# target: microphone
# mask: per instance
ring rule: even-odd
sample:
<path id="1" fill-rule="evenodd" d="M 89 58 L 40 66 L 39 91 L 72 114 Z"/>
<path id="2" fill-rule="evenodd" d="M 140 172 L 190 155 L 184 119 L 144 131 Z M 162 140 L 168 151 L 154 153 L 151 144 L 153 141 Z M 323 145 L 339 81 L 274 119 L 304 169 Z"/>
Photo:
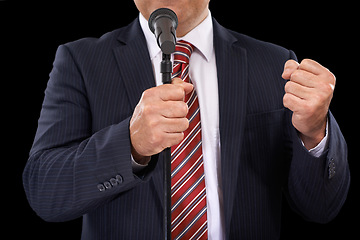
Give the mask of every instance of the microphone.
<path id="1" fill-rule="evenodd" d="M 171 10 L 167 8 L 161 8 L 156 10 L 151 14 L 149 18 L 148 23 L 150 29 L 154 34 L 158 44 L 161 49 L 162 53 L 162 61 L 160 64 L 160 71 L 162 76 L 162 80 L 163 84 L 171 84 L 172 67 L 172 63 L 170 59 L 172 54 L 175 50 L 176 42 L 176 29 L 178 24 L 178 20 L 176 14 Z M 164 219 L 163 223 L 164 231 L 164 239 L 169 240 L 171 239 L 171 149 L 167 147 L 164 151 L 164 165 L 163 169 L 164 187 Z"/>
<path id="2" fill-rule="evenodd" d="M 155 35 L 158 44 L 164 54 L 170 54 L 175 51 L 176 39 L 176 29 L 178 25 L 178 21 L 177 16 L 173 11 L 167 8 L 159 8 L 152 13 L 149 18 L 148 24 L 150 29 Z"/>

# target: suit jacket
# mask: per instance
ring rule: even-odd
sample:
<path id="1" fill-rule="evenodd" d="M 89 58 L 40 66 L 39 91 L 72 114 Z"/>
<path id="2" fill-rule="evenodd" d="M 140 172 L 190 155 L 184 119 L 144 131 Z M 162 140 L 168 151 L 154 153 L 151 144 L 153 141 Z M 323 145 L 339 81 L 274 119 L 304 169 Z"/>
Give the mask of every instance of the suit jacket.
<path id="1" fill-rule="evenodd" d="M 156 85 L 145 39 L 137 19 L 128 26 L 106 34 L 99 39 L 89 38 L 59 46 L 46 90 L 37 132 L 23 176 L 24 185 L 29 203 L 39 216 L 47 221 L 66 221 L 83 216 L 82 239 L 162 239 L 163 195 L 162 154 L 154 155 L 150 164 L 143 172 L 133 174 L 131 163 L 131 145 L 129 137 L 129 121 L 143 91 Z M 294 210 L 310 221 L 327 222 L 336 216 L 346 198 L 350 179 L 347 161 L 347 146 L 334 117 L 329 112 L 329 148 L 320 158 L 312 157 L 302 145 L 291 123 L 291 112 L 284 108 L 282 101 L 285 81 L 281 76 L 284 64 L 288 59 L 296 58 L 293 52 L 272 44 L 259 41 L 226 29 L 214 21 L 214 44 L 216 55 L 219 89 L 222 187 L 226 239 L 278 239 L 280 234 L 282 198 L 284 194 Z"/>

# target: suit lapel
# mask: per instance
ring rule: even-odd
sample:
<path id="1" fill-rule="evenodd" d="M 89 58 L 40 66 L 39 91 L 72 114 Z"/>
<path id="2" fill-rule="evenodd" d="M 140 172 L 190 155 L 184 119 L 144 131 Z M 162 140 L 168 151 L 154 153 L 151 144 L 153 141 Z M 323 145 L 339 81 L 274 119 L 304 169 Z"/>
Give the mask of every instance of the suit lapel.
<path id="1" fill-rule="evenodd" d="M 217 23 L 214 18 L 214 43 L 216 58 L 218 77 L 220 118 L 219 122 L 220 130 L 221 156 L 221 176 L 223 195 L 223 202 L 226 231 L 228 235 L 230 225 L 231 215 L 234 204 L 234 198 L 237 187 L 237 181 L 239 170 L 239 158 L 241 150 L 246 112 L 247 86 L 247 63 L 246 50 L 239 46 L 235 37 L 230 34 L 230 32 Z M 145 39 L 137 18 L 126 30 L 120 33 L 118 39 L 122 45 L 113 49 L 118 64 L 120 75 L 126 89 L 131 107 L 134 109 L 139 100 L 143 91 L 155 85 L 154 75 Z M 162 154 L 159 154 L 159 160 L 155 171 L 152 176 L 154 186 L 159 195 L 161 206 L 163 201 Z"/>
<path id="2" fill-rule="evenodd" d="M 221 154 L 221 173 L 222 179 L 223 201 L 226 233 L 229 233 L 230 224 L 234 202 L 234 198 L 237 187 L 237 181 L 239 170 L 239 158 L 241 150 L 246 116 L 247 82 L 247 63 L 246 50 L 242 48 L 238 45 L 237 40 L 230 32 L 221 26 L 214 19 L 214 43 L 216 58 L 218 77 L 220 118 L 219 120 L 220 132 Z"/>
<path id="3" fill-rule="evenodd" d="M 144 90 L 155 86 L 155 80 L 145 38 L 140 26 L 138 18 L 133 23 L 128 26 L 124 31 L 119 34 L 118 39 L 122 45 L 113 49 L 114 54 L 118 64 L 120 75 L 125 86 L 132 109 L 134 109 L 139 100 Z"/>

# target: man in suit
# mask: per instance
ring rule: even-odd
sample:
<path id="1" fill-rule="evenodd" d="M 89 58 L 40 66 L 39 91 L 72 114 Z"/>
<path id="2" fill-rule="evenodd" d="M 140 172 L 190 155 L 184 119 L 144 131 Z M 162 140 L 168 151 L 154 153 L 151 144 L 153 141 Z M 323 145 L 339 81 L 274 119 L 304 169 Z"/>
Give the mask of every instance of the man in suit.
<path id="1" fill-rule="evenodd" d="M 335 84 L 335 77 L 329 70 L 312 60 L 303 60 L 299 65 L 293 52 L 272 44 L 259 41 L 224 28 L 213 19 L 208 8 L 209 0 L 172 1 L 134 0 L 141 14 L 135 21 L 127 26 L 106 34 L 98 39 L 84 39 L 59 46 L 47 88 L 36 135 L 23 176 L 25 190 L 30 204 L 40 217 L 48 221 L 66 221 L 83 216 L 82 239 L 159 239 L 163 238 L 162 221 L 163 210 L 162 189 L 163 149 L 178 144 L 189 125 L 184 97 L 195 88 L 199 99 L 203 145 L 203 153 L 207 203 L 207 235 L 209 239 L 278 239 L 280 234 L 281 201 L 283 193 L 293 209 L 308 220 L 324 223 L 334 218 L 345 201 L 350 181 L 345 140 L 329 108 Z M 192 85 L 174 77 L 172 84 L 161 85 L 159 76 L 160 50 L 146 24 L 150 13 L 160 7 L 167 7 L 175 11 L 179 19 L 177 37 L 194 45 L 189 67 Z"/>

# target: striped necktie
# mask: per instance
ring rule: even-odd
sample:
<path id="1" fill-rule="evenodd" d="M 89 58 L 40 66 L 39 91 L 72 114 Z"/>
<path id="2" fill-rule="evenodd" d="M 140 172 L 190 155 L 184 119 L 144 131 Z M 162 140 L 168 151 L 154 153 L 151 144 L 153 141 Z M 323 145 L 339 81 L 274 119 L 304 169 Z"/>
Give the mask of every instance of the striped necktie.
<path id="1" fill-rule="evenodd" d="M 172 239 L 207 239 L 207 213 L 206 198 L 205 181 L 203 161 L 201 133 L 200 112 L 197 94 L 195 89 L 185 97 L 185 102 L 188 104 L 189 110 L 187 117 L 189 120 L 189 127 L 184 133 L 184 139 L 177 145 L 171 147 L 171 235 Z M 178 77 L 187 82 L 191 82 L 189 75 L 189 59 L 194 47 L 190 43 L 183 41 L 179 41 L 176 45 L 174 55 L 173 78 Z"/>

